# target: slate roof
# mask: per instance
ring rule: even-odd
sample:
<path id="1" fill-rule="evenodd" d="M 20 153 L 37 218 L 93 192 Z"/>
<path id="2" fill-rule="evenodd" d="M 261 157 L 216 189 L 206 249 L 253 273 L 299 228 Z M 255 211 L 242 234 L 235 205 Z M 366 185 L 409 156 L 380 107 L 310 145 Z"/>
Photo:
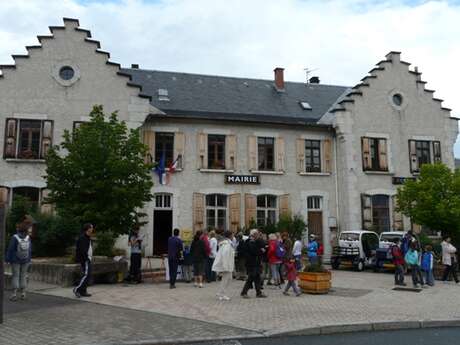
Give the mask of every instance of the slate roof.
<path id="1" fill-rule="evenodd" d="M 274 87 L 273 80 L 267 80 L 216 76 L 137 69 L 122 69 L 122 73 L 131 74 L 132 82 L 141 86 L 143 95 L 151 96 L 151 104 L 165 113 L 166 116 L 208 119 L 295 124 L 307 124 L 314 125 L 331 107 L 348 88 L 343 86 L 338 86 L 292 82 L 285 82 L 285 92 L 278 92 Z M 158 92 L 159 89 L 167 89 L 169 101 L 160 101 Z M 308 102 L 312 109 L 308 110 L 302 108 L 299 102 Z"/>

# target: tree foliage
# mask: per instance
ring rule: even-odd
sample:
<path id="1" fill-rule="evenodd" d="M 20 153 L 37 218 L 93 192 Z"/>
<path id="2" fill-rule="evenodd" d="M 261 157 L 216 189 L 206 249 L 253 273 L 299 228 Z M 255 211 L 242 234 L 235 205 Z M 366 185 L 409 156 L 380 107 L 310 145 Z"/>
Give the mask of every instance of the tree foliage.
<path id="1" fill-rule="evenodd" d="M 443 164 L 426 164 L 421 167 L 420 176 L 415 180 L 407 180 L 404 185 L 398 189 L 397 200 L 399 210 L 405 215 L 411 218 L 414 223 L 426 226 L 431 229 L 440 231 L 444 234 L 452 236 L 455 240 L 460 241 L 460 170 L 454 172 Z"/>
<path id="2" fill-rule="evenodd" d="M 82 125 L 72 133 L 65 131 L 61 145 L 52 148 L 46 158 L 47 167 L 46 172 L 47 185 L 50 190 L 49 201 L 55 204 L 57 212 L 73 218 L 80 223 L 91 222 L 96 225 L 97 231 L 110 232 L 115 235 L 127 233 L 134 223 L 138 222 L 143 215 L 138 210 L 142 208 L 145 202 L 151 201 L 152 196 L 150 192 L 153 185 L 151 174 L 151 165 L 145 164 L 143 158 L 146 153 L 147 148 L 141 143 L 138 130 L 129 130 L 124 122 L 118 120 L 116 113 L 112 113 L 107 119 L 104 114 L 102 106 L 95 106 L 90 114 L 90 121 Z"/>

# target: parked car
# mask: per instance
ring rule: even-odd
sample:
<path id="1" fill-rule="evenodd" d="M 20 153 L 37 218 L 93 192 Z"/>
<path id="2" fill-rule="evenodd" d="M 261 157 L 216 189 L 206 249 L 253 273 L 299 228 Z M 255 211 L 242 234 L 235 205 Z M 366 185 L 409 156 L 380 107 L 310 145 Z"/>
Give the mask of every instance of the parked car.
<path id="1" fill-rule="evenodd" d="M 376 260 L 375 271 L 378 271 L 382 269 L 394 269 L 393 259 L 390 248 L 392 246 L 396 239 L 402 239 L 406 233 L 403 231 L 390 231 L 388 232 L 381 232 L 379 240 L 379 248 L 376 253 Z"/>
<path id="2" fill-rule="evenodd" d="M 371 267 L 375 266 L 376 252 L 379 247 L 379 238 L 377 233 L 371 231 L 358 230 L 354 231 L 345 231 L 340 234 L 339 239 L 339 246 L 333 248 L 333 254 L 331 258 L 332 269 L 338 269 L 343 264 L 350 264 L 355 270 L 360 271 L 364 270 L 367 267 Z"/>

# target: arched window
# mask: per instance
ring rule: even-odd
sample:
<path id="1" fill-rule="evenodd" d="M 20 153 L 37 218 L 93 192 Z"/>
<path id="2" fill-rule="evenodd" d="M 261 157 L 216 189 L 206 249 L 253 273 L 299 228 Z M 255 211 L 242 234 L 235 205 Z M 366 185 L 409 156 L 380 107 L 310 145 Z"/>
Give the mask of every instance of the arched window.
<path id="1" fill-rule="evenodd" d="M 206 227 L 209 229 L 219 229 L 223 230 L 227 229 L 227 196 L 223 194 L 210 194 L 206 196 Z"/>
<path id="2" fill-rule="evenodd" d="M 272 224 L 276 223 L 277 219 L 277 197 L 274 195 L 258 195 L 257 198 L 257 226 L 264 226 L 268 224 Z"/>

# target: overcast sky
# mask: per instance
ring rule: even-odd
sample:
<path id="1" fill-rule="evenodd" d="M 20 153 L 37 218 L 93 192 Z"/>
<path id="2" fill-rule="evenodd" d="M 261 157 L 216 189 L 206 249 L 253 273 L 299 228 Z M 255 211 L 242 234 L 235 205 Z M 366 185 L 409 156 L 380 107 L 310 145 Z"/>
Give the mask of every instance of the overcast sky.
<path id="1" fill-rule="evenodd" d="M 453 109 L 452 115 L 460 118 L 460 94 L 458 85 L 460 57 L 460 0 L 444 1 L 388 0 L 161 0 L 0 0 L 0 64 L 12 63 L 11 54 L 25 53 L 25 45 L 37 44 L 36 35 L 47 34 L 49 25 L 62 25 L 62 17 L 79 18 L 81 27 L 91 30 L 93 38 L 101 41 L 102 49 L 110 52 L 114 61 L 126 66 L 137 62 L 141 68 L 187 72 L 272 79 L 275 66 L 285 67 L 286 80 L 305 81 L 304 68 L 314 70 L 313 74 L 320 77 L 321 83 L 353 86 L 390 50 L 402 51 L 402 59 L 418 67 L 427 83 L 427 88 L 436 90 L 435 97 L 445 99 L 443 105 Z M 456 156 L 460 158 L 460 140 L 455 147 Z"/>

